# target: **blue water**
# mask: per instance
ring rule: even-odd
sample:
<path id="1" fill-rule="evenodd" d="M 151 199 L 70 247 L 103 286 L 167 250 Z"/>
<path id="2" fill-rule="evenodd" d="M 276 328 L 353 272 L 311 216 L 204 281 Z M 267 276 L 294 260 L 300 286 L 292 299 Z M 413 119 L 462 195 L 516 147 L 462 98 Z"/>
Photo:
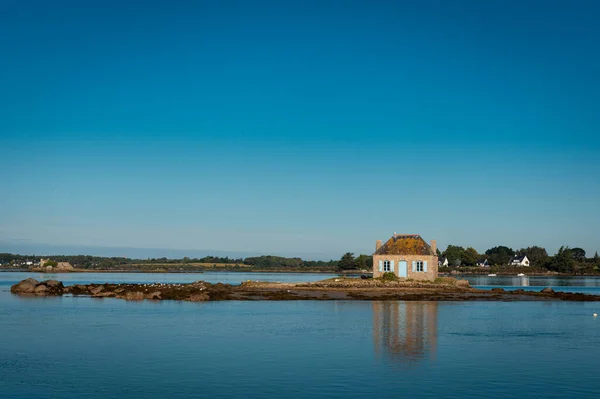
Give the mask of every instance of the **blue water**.
<path id="1" fill-rule="evenodd" d="M 600 368 L 600 318 L 591 317 L 593 312 L 600 313 L 600 303 L 549 302 L 455 302 L 283 301 L 231 301 L 200 303 L 165 301 L 130 302 L 116 299 L 97 299 L 81 297 L 25 298 L 11 295 L 8 289 L 12 278 L 9 273 L 0 273 L 0 398 L 164 398 L 195 397 L 218 398 L 349 398 L 448 397 L 452 398 L 563 397 L 600 398 L 600 386 L 597 382 Z M 180 275 L 141 275 L 144 281 L 179 281 Z M 278 275 L 277 282 L 289 278 Z"/>
<path id="2" fill-rule="evenodd" d="M 551 287 L 556 291 L 585 293 L 587 294 L 600 295 L 600 276 L 579 276 L 575 277 L 553 276 L 492 276 L 455 276 L 456 278 L 468 280 L 471 285 L 477 288 L 484 289 L 489 289 L 499 287 L 512 290 L 515 289 L 522 289 L 528 291 L 539 291 L 544 287 Z"/>
<path id="3" fill-rule="evenodd" d="M 30 277 L 40 281 L 50 279 L 62 280 L 65 285 L 97 283 L 151 283 L 155 282 L 170 283 L 188 283 L 200 280 L 215 283 L 239 284 L 246 280 L 277 282 L 309 282 L 338 276 L 337 274 L 315 273 L 271 273 L 215 272 L 193 273 L 59 273 L 55 274 L 47 273 L 13 272 L 2 272 L 0 276 L 0 285 L 11 285 L 17 282 Z"/>

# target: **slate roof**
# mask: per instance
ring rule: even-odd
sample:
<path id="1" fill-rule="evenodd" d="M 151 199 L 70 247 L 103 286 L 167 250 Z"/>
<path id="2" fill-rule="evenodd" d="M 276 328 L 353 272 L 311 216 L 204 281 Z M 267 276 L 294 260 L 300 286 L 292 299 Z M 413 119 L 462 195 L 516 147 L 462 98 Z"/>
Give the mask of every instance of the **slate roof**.
<path id="1" fill-rule="evenodd" d="M 512 262 L 522 262 L 526 256 L 527 255 L 522 255 L 520 256 L 514 256 L 511 261 Z"/>
<path id="2" fill-rule="evenodd" d="M 436 256 L 435 253 L 426 241 L 416 234 L 406 235 L 395 234 L 373 254 L 376 255 L 413 255 Z"/>

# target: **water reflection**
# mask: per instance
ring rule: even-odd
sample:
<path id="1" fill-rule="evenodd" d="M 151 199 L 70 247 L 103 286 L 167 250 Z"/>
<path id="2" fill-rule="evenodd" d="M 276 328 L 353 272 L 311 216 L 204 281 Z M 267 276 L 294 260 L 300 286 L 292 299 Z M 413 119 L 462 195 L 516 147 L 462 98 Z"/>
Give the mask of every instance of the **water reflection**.
<path id="1" fill-rule="evenodd" d="M 454 277 L 468 280 L 472 286 L 487 286 L 538 287 L 552 287 L 556 288 L 561 287 L 600 287 L 600 277 L 598 276 L 509 276 L 484 276 L 462 275 L 458 275 Z M 574 291 L 571 289 L 559 289 L 562 291 Z"/>
<path id="2" fill-rule="evenodd" d="M 514 278 L 513 279 L 513 286 L 516 286 L 527 287 L 530 285 L 528 276 L 519 276 Z"/>
<path id="3" fill-rule="evenodd" d="M 437 326 L 438 302 L 405 302 L 383 301 L 381 302 L 373 302 L 373 340 L 376 354 L 383 356 L 397 363 L 411 363 L 435 356 L 437 341 Z"/>

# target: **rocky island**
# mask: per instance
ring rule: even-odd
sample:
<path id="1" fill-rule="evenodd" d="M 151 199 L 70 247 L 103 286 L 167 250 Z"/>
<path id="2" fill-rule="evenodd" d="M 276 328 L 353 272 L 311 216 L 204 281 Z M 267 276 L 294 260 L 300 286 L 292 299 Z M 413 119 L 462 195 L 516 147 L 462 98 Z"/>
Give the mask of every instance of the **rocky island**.
<path id="1" fill-rule="evenodd" d="M 470 287 L 467 281 L 450 278 L 438 278 L 435 282 L 395 281 L 387 281 L 379 279 L 338 278 L 306 283 L 280 283 L 249 281 L 236 285 L 218 283 L 214 284 L 202 281 L 182 284 L 164 283 L 134 284 L 125 283 L 115 284 L 76 284 L 67 286 L 56 280 L 37 281 L 31 277 L 12 286 L 10 291 L 14 294 L 33 296 L 58 296 L 67 295 L 100 298 L 117 298 L 129 300 L 174 300 L 195 301 L 242 300 L 393 300 L 416 301 L 533 301 L 561 300 L 572 301 L 600 301 L 600 296 L 577 293 L 556 292 L 550 288 L 545 288 L 539 292 L 526 291 L 521 289 L 507 291 L 501 288 L 495 288 L 491 290 L 481 290 Z"/>

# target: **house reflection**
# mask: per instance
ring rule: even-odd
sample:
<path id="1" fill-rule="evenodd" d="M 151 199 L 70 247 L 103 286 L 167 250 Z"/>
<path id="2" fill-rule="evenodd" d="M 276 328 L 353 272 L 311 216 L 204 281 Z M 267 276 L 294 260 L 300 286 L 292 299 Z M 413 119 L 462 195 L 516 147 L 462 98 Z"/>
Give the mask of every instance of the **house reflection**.
<path id="1" fill-rule="evenodd" d="M 376 354 L 386 357 L 396 363 L 411 363 L 422 360 L 428 357 L 431 358 L 435 355 L 437 342 L 437 302 L 411 302 L 379 301 L 373 303 L 373 340 Z"/>
<path id="2" fill-rule="evenodd" d="M 522 276 L 518 277 L 518 284 L 516 285 L 526 287 L 530 286 L 529 279 L 529 277 L 525 276 Z"/>

